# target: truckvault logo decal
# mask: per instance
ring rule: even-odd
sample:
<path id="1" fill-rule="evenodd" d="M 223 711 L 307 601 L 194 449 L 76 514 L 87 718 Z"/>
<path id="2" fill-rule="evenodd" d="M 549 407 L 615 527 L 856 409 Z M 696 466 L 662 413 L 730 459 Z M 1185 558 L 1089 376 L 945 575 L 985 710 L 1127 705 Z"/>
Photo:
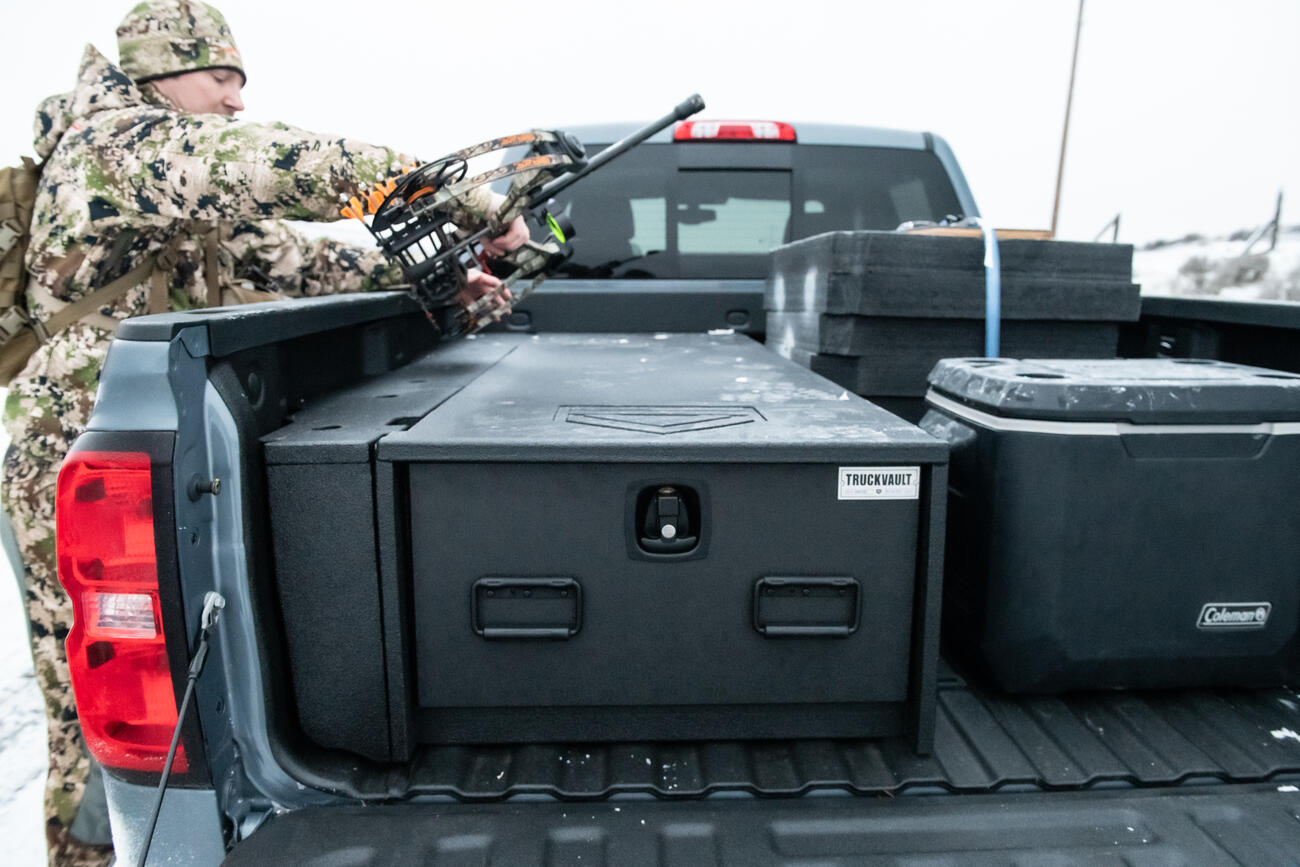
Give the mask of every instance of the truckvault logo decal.
<path id="1" fill-rule="evenodd" d="M 1202 608 L 1197 623 L 1197 629 L 1252 629 L 1264 627 L 1271 611 L 1271 603 L 1263 602 L 1229 603 L 1214 602 L 1205 604 Z"/>
<path id="2" fill-rule="evenodd" d="M 880 467 L 839 467 L 838 500 L 899 499 L 919 499 L 920 466 L 884 466 Z"/>
<path id="3" fill-rule="evenodd" d="M 561 406 L 556 414 L 556 419 L 562 419 L 565 423 L 660 435 L 667 435 L 722 428 L 764 421 L 765 417 L 753 407 L 728 405 L 724 406 Z"/>

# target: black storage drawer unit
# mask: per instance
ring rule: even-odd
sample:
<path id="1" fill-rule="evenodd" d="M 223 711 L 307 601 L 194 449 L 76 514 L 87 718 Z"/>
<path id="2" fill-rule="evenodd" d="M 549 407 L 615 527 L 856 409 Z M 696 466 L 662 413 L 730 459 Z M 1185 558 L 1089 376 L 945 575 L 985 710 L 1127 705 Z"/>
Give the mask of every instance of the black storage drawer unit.
<path id="1" fill-rule="evenodd" d="M 1180 359 L 1022 361 L 948 358 L 932 370 L 923 427 L 953 446 L 943 634 L 954 659 L 980 665 L 1007 691 L 1052 693 L 1076 689 L 1279 685 L 1300 675 L 1300 508 L 1300 376 L 1218 362 Z"/>
<path id="2" fill-rule="evenodd" d="M 381 578 L 409 611 L 410 742 L 424 743 L 877 736 L 913 731 L 920 750 L 932 743 L 938 595 L 947 447 L 923 432 L 738 335 L 552 335 L 518 339 L 513 350 L 410 429 L 382 436 L 376 447 L 378 474 L 395 479 L 394 522 L 410 540 Z"/>

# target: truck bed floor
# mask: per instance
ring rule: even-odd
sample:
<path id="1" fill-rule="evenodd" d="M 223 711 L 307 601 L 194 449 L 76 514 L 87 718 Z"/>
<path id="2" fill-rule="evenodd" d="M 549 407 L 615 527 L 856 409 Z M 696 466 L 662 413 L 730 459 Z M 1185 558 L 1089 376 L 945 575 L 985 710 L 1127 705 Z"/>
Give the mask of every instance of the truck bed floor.
<path id="1" fill-rule="evenodd" d="M 915 756 L 904 739 L 669 743 L 609 743 L 576 745 L 446 746 L 425 748 L 410 769 L 410 792 L 478 801 L 532 792 L 565 799 L 598 799 L 622 792 L 648 793 L 662 798 L 695 797 L 729 790 L 767 796 L 790 796 L 824 788 L 865 794 L 941 791 L 979 793 L 1002 791 L 1158 786 L 1212 782 L 1255 782 L 1300 777 L 1300 697 L 1291 689 L 1089 693 L 1058 697 L 1010 697 L 986 693 L 949 674 L 940 685 L 936 748 L 931 756 Z"/>

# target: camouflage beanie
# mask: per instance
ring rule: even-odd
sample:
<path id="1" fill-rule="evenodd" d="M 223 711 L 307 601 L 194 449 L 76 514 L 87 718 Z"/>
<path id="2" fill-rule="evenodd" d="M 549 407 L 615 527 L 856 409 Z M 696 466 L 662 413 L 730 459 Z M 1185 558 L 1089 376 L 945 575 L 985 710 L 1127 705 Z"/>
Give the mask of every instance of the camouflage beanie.
<path id="1" fill-rule="evenodd" d="M 222 14 L 214 8 L 198 0 L 145 0 L 131 10 L 118 27 L 117 34 L 121 69 L 137 83 L 197 70 L 221 67 L 235 70 L 246 80 L 241 57 L 230 30 Z"/>

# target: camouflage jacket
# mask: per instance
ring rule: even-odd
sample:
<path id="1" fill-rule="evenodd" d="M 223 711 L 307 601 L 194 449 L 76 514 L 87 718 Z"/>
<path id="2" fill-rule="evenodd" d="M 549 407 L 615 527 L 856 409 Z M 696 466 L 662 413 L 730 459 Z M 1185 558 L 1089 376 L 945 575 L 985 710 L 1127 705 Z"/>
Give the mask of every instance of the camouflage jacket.
<path id="1" fill-rule="evenodd" d="M 390 149 L 274 123 L 256 123 L 223 116 L 180 113 L 151 85 L 137 85 L 92 47 L 87 47 L 74 91 L 44 101 L 35 115 L 36 151 L 45 161 L 34 214 L 27 263 L 30 274 L 27 306 L 42 321 L 65 304 L 115 280 L 169 245 L 177 254 L 168 289 L 172 310 L 206 305 L 207 287 L 202 234 L 218 232 L 217 269 L 224 287 L 255 276 L 272 278 L 278 290 L 290 296 L 362 291 L 395 283 L 401 273 L 379 253 L 327 240 L 310 241 L 278 220 L 338 220 L 341 201 L 412 162 Z M 126 295 L 46 342 L 11 384 L 5 419 L 16 439 L 41 391 L 93 392 L 113 327 L 103 316 L 119 319 L 147 312 L 150 281 L 146 278 Z M 491 201 L 483 192 L 484 201 L 463 202 L 465 210 L 478 217 Z M 224 302 L 238 300 L 227 291 Z"/>
<path id="2" fill-rule="evenodd" d="M 217 115 L 186 114 L 173 110 L 153 87 L 136 85 L 92 47 L 87 48 L 74 92 L 44 101 L 36 115 L 36 150 L 45 162 L 33 222 L 27 265 L 38 289 L 28 301 L 38 320 L 55 311 L 43 308 L 75 299 L 125 273 L 169 242 L 216 226 L 220 234 L 219 266 L 224 284 L 260 271 L 275 279 L 281 291 L 291 295 L 362 290 L 393 281 L 399 276 L 379 254 L 328 241 L 311 242 L 273 219 L 330 220 L 339 218 L 340 198 L 398 171 L 407 158 L 389 149 L 275 124 L 256 123 Z M 173 309 L 202 305 L 206 290 L 201 244 L 180 240 L 179 259 L 169 286 Z M 145 312 L 148 288 L 144 283 L 107 311 L 118 318 Z"/>

